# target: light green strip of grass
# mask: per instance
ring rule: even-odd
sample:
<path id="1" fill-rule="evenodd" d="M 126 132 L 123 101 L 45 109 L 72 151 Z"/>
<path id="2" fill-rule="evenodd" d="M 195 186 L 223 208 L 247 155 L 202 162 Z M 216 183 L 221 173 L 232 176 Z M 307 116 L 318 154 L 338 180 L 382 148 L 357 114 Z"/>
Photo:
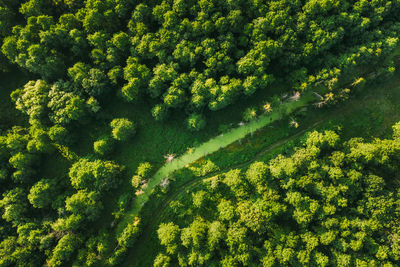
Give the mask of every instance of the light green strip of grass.
<path id="1" fill-rule="evenodd" d="M 316 99 L 310 91 L 301 97 L 300 100 L 291 102 L 286 102 L 282 104 L 275 110 L 268 114 L 261 115 L 257 119 L 238 127 L 218 136 L 213 138 L 197 147 L 193 150 L 184 154 L 161 167 L 150 180 L 143 193 L 135 198 L 131 208 L 122 219 L 117 228 L 117 234 L 121 233 L 125 226 L 135 218 L 144 204 L 149 198 L 154 188 L 161 183 L 164 178 L 167 177 L 175 171 L 184 167 L 188 164 L 201 158 L 208 154 L 215 152 L 224 147 L 234 142 L 243 138 L 247 135 L 276 121 L 290 114 L 295 110 L 310 103 Z"/>

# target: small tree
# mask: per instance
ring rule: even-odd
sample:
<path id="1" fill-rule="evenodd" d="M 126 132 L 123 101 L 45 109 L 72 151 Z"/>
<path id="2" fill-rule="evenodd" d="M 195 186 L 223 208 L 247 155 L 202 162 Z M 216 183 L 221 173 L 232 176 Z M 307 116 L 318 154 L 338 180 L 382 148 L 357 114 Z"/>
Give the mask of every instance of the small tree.
<path id="1" fill-rule="evenodd" d="M 142 162 L 144 163 L 140 163 L 137 169 L 137 175 L 138 175 L 145 178 L 148 177 L 151 171 L 152 167 L 150 163 L 148 162 Z"/>
<path id="2" fill-rule="evenodd" d="M 138 175 L 134 175 L 131 180 L 131 185 L 132 183 L 133 188 L 135 188 L 135 189 L 139 187 L 143 180 L 143 178 L 142 177 Z"/>
<path id="3" fill-rule="evenodd" d="M 98 139 L 98 140 L 94 142 L 94 151 L 99 154 L 101 155 L 105 155 L 109 153 L 113 150 L 114 146 L 114 142 L 112 138 L 108 136 L 105 136 Z"/>
<path id="4" fill-rule="evenodd" d="M 243 114 L 243 119 L 248 122 L 256 118 L 257 114 L 256 109 L 254 108 L 248 108 L 248 110 L 247 108 Z"/>
<path id="5" fill-rule="evenodd" d="M 396 139 L 400 138 L 400 122 L 396 123 L 396 124 L 392 126 L 393 130 L 393 135 L 394 139 Z"/>
<path id="6" fill-rule="evenodd" d="M 188 119 L 187 121 L 187 125 L 188 129 L 194 131 L 198 131 L 204 128 L 206 124 L 206 122 L 203 116 L 199 114 L 191 114 Z"/>
<path id="7" fill-rule="evenodd" d="M 160 121 L 164 120 L 167 116 L 168 114 L 168 110 L 165 106 L 161 104 L 156 104 L 152 109 L 152 115 L 156 121 Z"/>
<path id="8" fill-rule="evenodd" d="M 136 131 L 136 128 L 134 123 L 125 118 L 116 118 L 109 124 L 112 128 L 112 134 L 113 138 L 117 140 L 122 141 L 126 140 L 134 135 Z"/>
<path id="9" fill-rule="evenodd" d="M 151 164 L 148 162 L 143 162 L 145 163 L 140 163 L 137 169 L 137 173 L 132 178 L 131 183 L 134 188 L 138 188 L 142 182 L 149 178 L 148 175 L 149 177 L 152 168 Z"/>

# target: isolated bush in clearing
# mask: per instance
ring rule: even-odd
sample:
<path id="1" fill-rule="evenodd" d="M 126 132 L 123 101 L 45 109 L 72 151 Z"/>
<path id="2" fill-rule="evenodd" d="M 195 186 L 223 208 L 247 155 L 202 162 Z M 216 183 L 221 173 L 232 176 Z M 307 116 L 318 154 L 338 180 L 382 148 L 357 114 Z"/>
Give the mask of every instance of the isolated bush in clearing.
<path id="1" fill-rule="evenodd" d="M 112 128 L 112 134 L 113 138 L 117 140 L 122 141 L 126 140 L 131 137 L 136 133 L 136 128 L 134 123 L 125 118 L 116 118 L 109 124 Z"/>
<path id="2" fill-rule="evenodd" d="M 107 136 L 102 137 L 94 142 L 94 151 L 99 154 L 101 155 L 105 155 L 111 153 L 114 147 L 114 141 L 111 137 Z"/>
<path id="3" fill-rule="evenodd" d="M 206 122 L 203 116 L 199 114 L 191 114 L 188 119 L 187 122 L 188 129 L 192 131 L 198 131 L 204 128 L 206 124 Z"/>

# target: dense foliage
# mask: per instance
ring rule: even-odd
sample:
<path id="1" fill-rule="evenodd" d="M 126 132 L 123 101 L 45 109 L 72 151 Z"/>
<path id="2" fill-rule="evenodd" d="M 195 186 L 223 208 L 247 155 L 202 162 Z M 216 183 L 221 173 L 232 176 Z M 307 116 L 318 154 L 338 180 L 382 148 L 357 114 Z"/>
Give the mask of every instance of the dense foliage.
<path id="1" fill-rule="evenodd" d="M 353 86 L 363 84 L 365 75 L 377 73 L 382 69 L 393 74 L 393 60 L 388 57 L 397 47 L 400 28 L 400 1 L 333 0 L 278 1 L 228 0 L 163 0 L 141 1 L 119 0 L 0 0 L 0 71 L 5 72 L 20 68 L 31 80 L 10 94 L 15 107 L 27 119 L 10 127 L 0 125 L 0 266 L 42 266 L 118 264 L 140 233 L 141 221 L 138 217 L 115 235 L 114 227 L 131 202 L 134 190 L 145 187 L 153 170 L 144 155 L 118 155 L 119 148 L 134 141 L 145 127 L 149 128 L 179 113 L 185 113 L 184 127 L 194 135 L 209 125 L 210 114 L 261 93 L 270 100 L 264 107 L 267 113 L 281 102 L 280 95 L 294 89 L 301 92 L 323 85 L 331 92 L 323 94 L 321 103 L 333 102 L 347 95 L 350 90 L 341 87 L 339 78 L 350 77 Z M 291 249 L 297 251 L 303 239 L 320 234 L 319 229 L 310 228 L 307 220 L 321 224 L 324 218 L 321 199 L 311 201 L 313 196 L 305 181 L 298 194 L 292 188 L 280 189 L 283 174 L 270 170 L 260 176 L 274 176 L 273 185 L 277 196 L 284 200 L 283 190 L 293 191 L 293 203 L 280 201 L 281 208 L 276 214 L 294 215 L 293 206 L 306 207 L 295 212 L 309 218 L 297 228 L 303 231 Z M 169 255 L 159 255 L 156 264 L 176 263 L 176 252 L 181 260 L 196 263 L 215 261 L 218 257 L 206 251 L 199 253 L 188 229 L 180 240 L 182 226 L 167 224 L 159 231 L 160 237 L 169 233 L 174 236 L 162 238 Z M 379 241 L 376 236 L 382 234 L 381 226 L 396 229 L 378 215 L 379 227 L 369 233 L 364 226 L 362 235 L 370 247 L 351 256 L 352 263 L 357 255 L 371 256 L 376 249 L 382 262 L 396 261 L 395 249 L 386 243 L 388 236 Z M 270 226 L 249 225 L 248 230 L 236 220 L 241 216 L 227 213 L 219 223 L 210 224 L 209 218 L 199 219 L 195 227 L 206 227 L 220 239 L 228 221 L 232 220 L 232 234 L 240 238 L 248 232 L 267 232 Z M 235 240 L 231 245 L 235 253 L 234 258 L 223 258 L 230 253 L 226 247 L 214 248 L 226 264 L 250 262 L 258 257 L 279 262 L 282 257 L 260 254 L 251 250 L 254 244 Z M 235 184 L 237 177 L 252 189 L 251 182 L 238 171 L 232 171 L 225 180 L 232 199 L 221 203 L 221 208 L 238 205 L 238 212 L 252 204 L 250 200 L 242 203 L 236 199 L 250 193 L 241 189 L 242 184 Z M 397 202 L 380 189 L 368 194 L 363 184 L 342 184 L 339 176 L 337 185 L 359 188 L 356 197 L 370 201 L 370 197 L 385 198 L 394 210 Z M 320 249 L 318 259 L 348 258 L 347 252 L 336 248 L 338 253 Z M 206 191 L 194 194 L 196 212 L 200 211 L 210 193 Z M 301 248 L 303 255 L 289 257 L 288 262 L 314 260 L 312 251 Z M 379 189 L 392 166 L 385 165 L 384 173 L 375 173 L 376 166 L 369 171 L 383 178 L 371 178 Z M 319 162 L 326 158 L 323 154 L 333 149 L 330 144 L 311 155 Z M 354 165 L 337 166 L 332 170 L 349 168 L 361 173 L 363 166 L 356 157 Z M 359 145 L 367 151 L 372 147 L 385 148 L 391 141 L 378 141 L 373 144 Z M 243 120 L 250 121 L 256 117 L 257 111 L 250 107 L 243 113 Z M 315 219 L 307 207 L 318 203 L 316 210 L 323 217 Z M 342 146 L 345 159 L 353 145 L 363 143 L 355 142 Z M 280 158 L 274 166 L 278 170 L 291 159 Z M 130 173 L 126 172 L 121 160 L 133 162 Z M 281 241 L 261 244 L 272 251 Z M 353 223 L 364 211 L 359 209 L 348 220 Z M 217 194 L 206 206 L 211 207 L 220 200 Z M 151 114 L 155 119 L 145 126 L 144 117 Z M 293 176 L 304 170 L 293 163 Z M 147 146 L 144 150 L 158 149 L 146 138 Z M 261 193 L 253 188 L 253 192 L 262 205 Z M 328 209 L 345 209 L 332 202 Z M 222 242 L 214 239 L 208 246 L 218 246 Z M 262 179 L 259 185 L 261 189 L 270 186 Z M 317 186 L 323 177 L 309 180 Z M 129 111 L 116 110 L 119 106 L 130 107 Z M 133 184 L 129 189 L 117 191 L 128 184 Z M 245 216 L 259 216 L 257 210 Z M 346 242 L 354 236 L 350 234 L 342 242 Z M 192 259 L 187 250 L 194 250 Z M 322 165 L 312 170 L 318 173 Z M 165 136 L 171 140 L 177 136 Z"/>
<path id="2" fill-rule="evenodd" d="M 299 266 L 396 266 L 400 259 L 399 221 L 400 217 L 400 190 L 392 187 L 399 182 L 400 164 L 399 122 L 394 128 L 394 139 L 388 140 L 377 139 L 372 142 L 366 142 L 359 138 L 354 138 L 346 142 L 341 142 L 339 137 L 334 131 L 316 132 L 310 133 L 303 146 L 290 157 L 279 156 L 267 163 L 255 162 L 244 172 L 236 168 L 211 178 L 191 192 L 185 202 L 173 200 L 168 207 L 173 214 L 173 221 L 162 223 L 157 231 L 159 239 L 165 250 L 154 260 L 154 266 L 230 266 Z"/>
<path id="3" fill-rule="evenodd" d="M 242 97 L 250 95 L 259 90 L 268 90 L 272 81 L 282 79 L 299 90 L 305 90 L 322 81 L 334 89 L 339 77 L 353 70 L 355 66 L 366 65 L 377 62 L 391 51 L 398 43 L 400 4 L 396 1 L 274 1 L 262 2 L 242 0 L 238 1 L 203 0 L 199 1 L 164 0 L 139 3 L 113 0 L 59 1 L 1 1 L 2 12 L 0 33 L 3 37 L 2 52 L 10 61 L 52 83 L 57 81 L 57 90 L 41 100 L 47 102 L 71 102 L 80 106 L 78 98 L 88 99 L 92 97 L 100 101 L 117 90 L 124 99 L 137 105 L 145 98 L 154 98 L 153 116 L 157 119 L 162 119 L 170 109 L 184 108 L 188 113 L 200 113 L 206 108 L 218 111 Z M 57 97 L 59 90 L 63 91 L 69 96 Z M 189 126 L 195 129 L 198 123 L 189 121 Z M 58 123 L 65 120 L 56 116 L 53 120 Z"/>

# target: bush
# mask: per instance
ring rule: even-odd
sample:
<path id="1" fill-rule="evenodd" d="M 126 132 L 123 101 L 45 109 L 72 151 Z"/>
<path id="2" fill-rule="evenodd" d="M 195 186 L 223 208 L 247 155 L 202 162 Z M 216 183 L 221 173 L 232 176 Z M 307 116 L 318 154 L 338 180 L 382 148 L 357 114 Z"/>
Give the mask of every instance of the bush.
<path id="1" fill-rule="evenodd" d="M 400 122 L 399 122 L 394 125 L 393 126 L 393 136 L 395 139 L 400 138 Z"/>
<path id="2" fill-rule="evenodd" d="M 257 112 L 255 108 L 247 108 L 243 114 L 243 120 L 247 122 L 251 121 L 257 117 Z"/>
<path id="3" fill-rule="evenodd" d="M 142 177 L 138 175 L 134 175 L 131 180 L 131 185 L 132 183 L 133 188 L 136 188 L 134 189 L 138 188 L 141 183 L 143 179 Z"/>
<path id="4" fill-rule="evenodd" d="M 188 129 L 192 131 L 198 131 L 204 128 L 206 124 L 206 122 L 203 116 L 199 114 L 191 114 L 188 119 L 187 122 Z"/>
<path id="5" fill-rule="evenodd" d="M 94 151 L 99 154 L 101 155 L 105 155 L 110 153 L 113 149 L 114 147 L 114 143 L 113 139 L 107 136 L 106 137 L 102 137 L 96 141 L 94 143 Z"/>
<path id="6" fill-rule="evenodd" d="M 134 221 L 126 226 L 121 234 L 118 238 L 118 244 L 122 247 L 128 248 L 132 246 L 136 239 L 139 234 L 140 231 L 139 224 L 140 221 L 137 217 Z"/>
<path id="7" fill-rule="evenodd" d="M 112 120 L 110 124 L 112 128 L 112 134 L 113 138 L 119 141 L 124 141 L 133 136 L 136 132 L 136 128 L 134 123 L 129 120 L 125 118 L 117 118 L 113 120 Z"/>
<path id="8" fill-rule="evenodd" d="M 158 104 L 152 108 L 152 115 L 156 121 L 162 121 L 166 118 L 168 114 L 168 110 L 164 105 Z"/>
<path id="9" fill-rule="evenodd" d="M 147 178 L 150 174 L 152 167 L 150 163 L 148 162 L 143 162 L 145 163 L 140 163 L 137 169 L 137 175 L 138 175 L 144 178 Z"/>

